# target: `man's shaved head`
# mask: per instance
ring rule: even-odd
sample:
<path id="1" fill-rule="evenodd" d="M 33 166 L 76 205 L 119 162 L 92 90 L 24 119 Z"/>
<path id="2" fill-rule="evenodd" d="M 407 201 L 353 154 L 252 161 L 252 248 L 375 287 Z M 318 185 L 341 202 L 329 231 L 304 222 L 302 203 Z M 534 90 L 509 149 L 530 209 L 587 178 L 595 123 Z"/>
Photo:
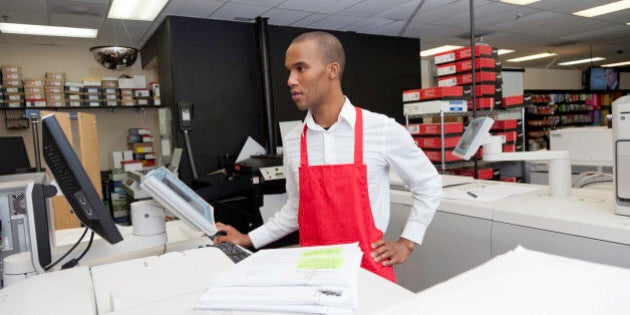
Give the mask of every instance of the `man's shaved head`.
<path id="1" fill-rule="evenodd" d="M 341 79 L 345 66 L 345 55 L 343 47 L 339 40 L 333 35 L 329 33 L 320 31 L 314 31 L 301 34 L 292 41 L 291 44 L 302 43 L 300 42 L 311 41 L 317 44 L 319 52 L 323 57 L 326 64 L 334 62 L 340 64 L 339 79 Z"/>

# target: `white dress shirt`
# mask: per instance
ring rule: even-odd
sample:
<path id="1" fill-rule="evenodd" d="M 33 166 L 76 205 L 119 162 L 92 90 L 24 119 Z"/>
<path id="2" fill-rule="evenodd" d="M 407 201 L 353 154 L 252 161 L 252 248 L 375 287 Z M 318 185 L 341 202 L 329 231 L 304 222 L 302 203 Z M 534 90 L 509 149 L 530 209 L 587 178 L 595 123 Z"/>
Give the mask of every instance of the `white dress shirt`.
<path id="1" fill-rule="evenodd" d="M 390 168 L 398 175 L 409 188 L 413 197 L 413 204 L 406 226 L 400 236 L 421 245 L 426 230 L 439 204 L 442 193 L 441 179 L 435 167 L 415 144 L 407 130 L 393 119 L 381 114 L 374 113 L 363 109 L 364 126 L 363 137 L 364 162 L 367 166 L 367 177 L 370 203 L 376 227 L 385 233 L 390 217 L 390 197 L 389 176 Z M 284 152 L 284 165 L 286 178 L 287 202 L 267 223 L 249 233 L 253 245 L 258 248 L 277 240 L 298 229 L 299 188 L 300 138 L 304 125 L 301 124 L 289 132 L 283 140 Z M 356 114 L 353 106 L 346 97 L 337 122 L 327 130 L 315 123 L 309 110 L 304 122 L 307 126 L 307 144 L 309 165 L 328 165 L 354 163 L 354 130 Z"/>

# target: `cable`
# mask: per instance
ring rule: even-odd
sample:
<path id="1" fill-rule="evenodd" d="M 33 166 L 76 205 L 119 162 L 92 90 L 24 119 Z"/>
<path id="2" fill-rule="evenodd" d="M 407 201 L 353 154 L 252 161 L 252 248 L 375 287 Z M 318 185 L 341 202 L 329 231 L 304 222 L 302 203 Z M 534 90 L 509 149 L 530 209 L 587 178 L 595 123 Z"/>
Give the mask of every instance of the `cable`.
<path id="1" fill-rule="evenodd" d="M 92 231 L 91 234 L 90 239 L 87 246 L 82 253 L 78 258 L 74 258 L 70 260 L 62 265 L 62 270 L 72 268 L 78 265 L 79 261 L 83 258 L 90 248 L 91 247 L 94 236 L 94 231 Z"/>
<path id="2" fill-rule="evenodd" d="M 64 259 L 80 244 L 82 240 L 85 236 L 87 234 L 88 228 L 85 228 L 84 232 L 78 240 L 63 256 L 53 263 L 43 268 L 47 271 L 56 265 Z"/>

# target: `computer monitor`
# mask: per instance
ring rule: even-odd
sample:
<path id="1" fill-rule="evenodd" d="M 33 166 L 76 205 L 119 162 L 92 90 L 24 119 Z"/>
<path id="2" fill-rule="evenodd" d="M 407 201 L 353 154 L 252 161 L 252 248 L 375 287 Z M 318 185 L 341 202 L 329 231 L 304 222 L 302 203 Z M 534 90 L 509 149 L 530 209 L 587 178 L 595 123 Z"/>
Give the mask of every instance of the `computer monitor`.
<path id="1" fill-rule="evenodd" d="M 479 118 L 475 118 L 471 120 L 464 133 L 453 152 L 454 155 L 461 157 L 466 160 L 470 159 L 477 151 L 482 144 L 486 141 L 489 135 L 489 132 L 494 122 L 493 119 L 486 117 L 481 117 Z"/>
<path id="2" fill-rule="evenodd" d="M 141 184 L 141 188 L 148 192 L 152 197 L 162 205 L 170 212 L 176 216 L 190 227 L 196 230 L 201 231 L 209 235 L 214 235 L 217 231 L 214 219 L 214 208 L 204 200 L 167 169 L 163 167 L 161 167 L 148 173 L 144 178 Z"/>
<path id="3" fill-rule="evenodd" d="M 21 173 L 27 171 L 31 166 L 24 141 L 23 137 L 0 137 L 0 155 L 0 175 L 3 175 Z"/>
<path id="4" fill-rule="evenodd" d="M 51 114 L 42 118 L 42 138 L 44 158 L 50 171 L 78 219 L 87 227 L 112 244 L 120 242 L 123 238 L 89 178 L 74 150 L 70 144 L 54 115 Z"/>

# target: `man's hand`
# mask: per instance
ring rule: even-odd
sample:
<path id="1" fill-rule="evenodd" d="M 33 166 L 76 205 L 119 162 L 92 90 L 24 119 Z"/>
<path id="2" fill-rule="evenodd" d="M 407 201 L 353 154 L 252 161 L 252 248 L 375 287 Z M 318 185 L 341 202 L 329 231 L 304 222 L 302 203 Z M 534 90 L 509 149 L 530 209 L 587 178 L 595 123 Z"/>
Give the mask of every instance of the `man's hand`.
<path id="1" fill-rule="evenodd" d="M 381 239 L 371 244 L 373 251 L 371 255 L 375 262 L 382 262 L 382 266 L 390 266 L 396 264 L 400 264 L 406 261 L 414 250 L 416 244 L 408 239 L 401 238 L 396 242 L 389 242 Z"/>
<path id="2" fill-rule="evenodd" d="M 247 234 L 243 234 L 233 227 L 219 222 L 217 222 L 216 225 L 218 232 L 222 232 L 226 235 L 218 236 L 214 239 L 214 243 L 222 243 L 227 242 L 242 246 L 243 247 L 251 247 L 252 243 L 250 238 Z"/>

